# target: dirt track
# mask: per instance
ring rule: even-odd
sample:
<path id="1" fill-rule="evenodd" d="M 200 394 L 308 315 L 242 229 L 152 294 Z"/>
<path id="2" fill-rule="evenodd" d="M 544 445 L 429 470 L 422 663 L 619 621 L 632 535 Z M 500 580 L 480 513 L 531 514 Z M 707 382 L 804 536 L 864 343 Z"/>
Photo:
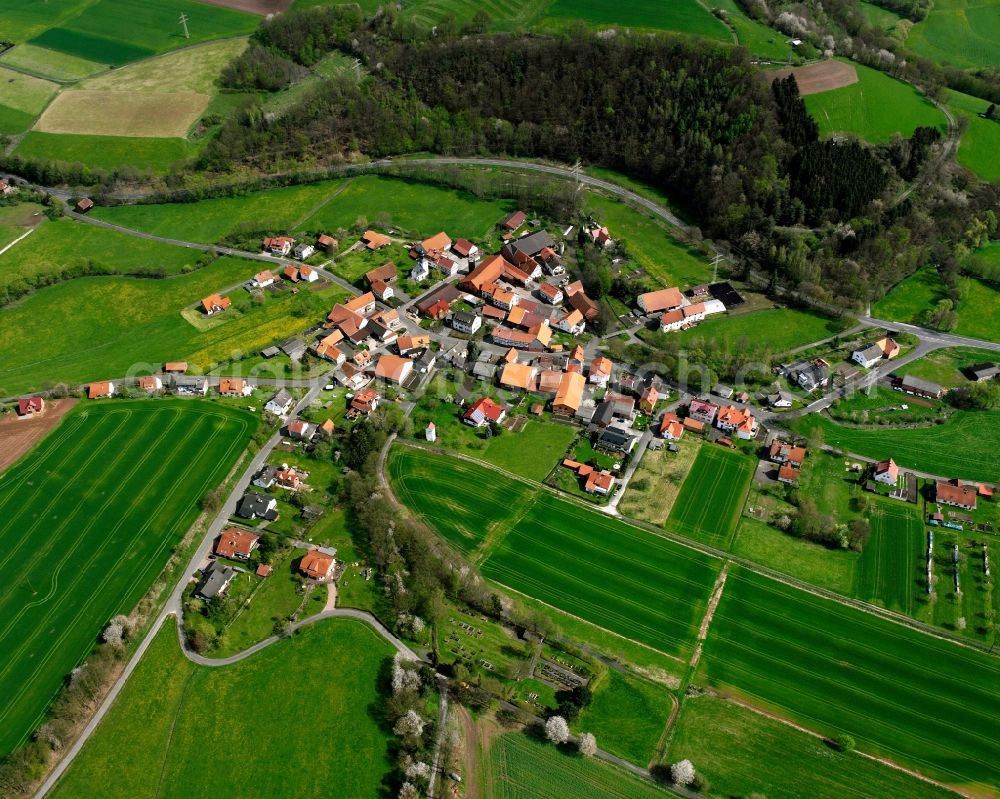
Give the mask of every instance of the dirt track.
<path id="1" fill-rule="evenodd" d="M 47 402 L 45 412 L 30 419 L 20 419 L 13 413 L 0 420 L 0 474 L 12 465 L 50 430 L 57 425 L 60 420 L 76 403 L 76 399 L 64 399 Z"/>
<path id="2" fill-rule="evenodd" d="M 294 0 L 201 0 L 209 4 L 233 9 L 263 16 L 276 13 L 280 13 L 288 9 Z"/>
<path id="3" fill-rule="evenodd" d="M 828 59 L 819 63 L 797 68 L 779 70 L 767 73 L 775 80 L 786 77 L 791 74 L 795 75 L 800 94 L 804 96 L 828 91 L 850 85 L 858 82 L 858 75 L 853 65 L 832 59 Z"/>

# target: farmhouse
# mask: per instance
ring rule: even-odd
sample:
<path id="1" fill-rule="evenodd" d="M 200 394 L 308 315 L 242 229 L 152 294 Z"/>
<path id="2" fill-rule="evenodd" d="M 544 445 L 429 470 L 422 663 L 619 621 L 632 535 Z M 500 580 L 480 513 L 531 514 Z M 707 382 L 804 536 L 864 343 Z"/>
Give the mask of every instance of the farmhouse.
<path id="1" fill-rule="evenodd" d="M 289 423 L 286 428 L 289 437 L 296 440 L 310 441 L 317 430 L 315 425 L 301 419 L 297 419 Z"/>
<path id="2" fill-rule="evenodd" d="M 136 386 L 138 390 L 148 393 L 154 393 L 162 390 L 163 386 L 160 378 L 155 376 L 145 376 L 138 378 Z"/>
<path id="3" fill-rule="evenodd" d="M 299 565 L 300 571 L 309 578 L 318 581 L 327 581 L 333 578 L 336 565 L 335 555 L 337 550 L 324 547 L 320 547 L 309 550 L 302 558 Z"/>
<path id="4" fill-rule="evenodd" d="M 779 468 L 777 481 L 791 485 L 797 484 L 800 472 L 799 469 L 789 464 L 782 464 Z"/>
<path id="5" fill-rule="evenodd" d="M 286 416 L 291 409 L 294 403 L 294 399 L 290 393 L 285 389 L 279 389 L 267 402 L 264 407 L 266 411 L 278 416 Z"/>
<path id="6" fill-rule="evenodd" d="M 963 485 L 957 480 L 946 481 L 937 479 L 935 486 L 935 499 L 939 503 L 962 508 L 968 510 L 975 510 L 977 506 L 977 487 L 972 485 Z"/>
<path id="7" fill-rule="evenodd" d="M 390 261 L 377 268 L 369 271 L 365 275 L 365 281 L 368 286 L 373 287 L 375 283 L 380 282 L 387 284 L 394 282 L 398 279 L 398 272 L 397 268 L 393 262 Z"/>
<path id="8" fill-rule="evenodd" d="M 269 522 L 278 519 L 277 504 L 276 499 L 256 492 L 248 491 L 243 496 L 237 506 L 236 514 L 242 518 L 254 520 L 259 518 Z"/>
<path id="9" fill-rule="evenodd" d="M 678 288 L 672 287 L 651 292 L 644 293 L 638 296 L 637 303 L 640 309 L 646 314 L 662 313 L 676 309 L 686 305 L 687 301 Z"/>
<path id="10" fill-rule="evenodd" d="M 371 230 L 368 230 L 362 235 L 361 240 L 369 251 L 375 251 L 390 245 L 392 240 L 388 237 Z"/>
<path id="11" fill-rule="evenodd" d="M 312 346 L 312 351 L 319 357 L 332 362 L 338 367 L 342 365 L 346 359 L 346 354 L 336 345 L 343 340 L 343 336 L 340 331 L 336 331 L 318 341 Z"/>
<path id="12" fill-rule="evenodd" d="M 230 299 L 217 294 L 213 294 L 201 300 L 201 305 L 203 312 L 206 316 L 212 316 L 218 313 L 222 313 L 230 307 L 231 303 Z"/>
<path id="13" fill-rule="evenodd" d="M 504 367 L 500 377 L 500 383 L 503 387 L 525 391 L 535 391 L 537 374 L 537 368 L 527 364 L 522 364 L 515 361 L 507 363 Z"/>
<path id="14" fill-rule="evenodd" d="M 500 227 L 508 231 L 513 232 L 520 228 L 528 218 L 524 211 L 516 210 L 500 222 Z"/>
<path id="15" fill-rule="evenodd" d="M 479 330 L 482 324 L 482 317 L 474 313 L 463 311 L 459 311 L 452 314 L 451 321 L 451 325 L 455 330 L 463 333 L 472 334 Z"/>
<path id="16" fill-rule="evenodd" d="M 274 284 L 276 281 L 274 274 L 269 270 L 263 270 L 255 275 L 250 282 L 251 286 L 257 288 L 264 288 Z"/>
<path id="17" fill-rule="evenodd" d="M 925 398 L 935 399 L 939 399 L 945 392 L 943 387 L 936 383 L 909 375 L 903 377 L 900 383 L 901 390 L 909 394 Z"/>
<path id="18" fill-rule="evenodd" d="M 602 387 L 606 387 L 611 377 L 613 369 L 613 364 L 608 358 L 602 357 L 597 357 L 591 362 L 588 374 L 588 382 Z"/>
<path id="19" fill-rule="evenodd" d="M 378 392 L 371 388 L 367 388 L 355 394 L 352 398 L 350 406 L 351 410 L 363 415 L 368 415 L 377 409 L 378 404 L 381 398 Z"/>
<path id="20" fill-rule="evenodd" d="M 469 407 L 463 416 L 463 422 L 477 428 L 481 428 L 493 423 L 501 423 L 506 416 L 506 408 L 487 397 L 482 397 Z"/>
<path id="21" fill-rule="evenodd" d="M 769 451 L 769 458 L 772 462 L 780 464 L 786 464 L 796 468 L 800 468 L 806 454 L 805 448 L 792 445 L 777 439 L 771 443 Z"/>
<path id="22" fill-rule="evenodd" d="M 719 410 L 719 406 L 709 402 L 693 399 L 690 403 L 688 409 L 688 416 L 697 421 L 710 425 L 714 423 L 717 414 Z"/>
<path id="23" fill-rule="evenodd" d="M 203 571 L 201 579 L 196 586 L 193 596 L 207 600 L 211 600 L 225 593 L 236 573 L 235 568 L 214 561 Z"/>
<path id="24" fill-rule="evenodd" d="M 107 381 L 92 383 L 88 385 L 88 399 L 109 398 L 115 396 L 115 386 L 113 382 Z"/>
<path id="25" fill-rule="evenodd" d="M 323 250 L 327 255 L 332 255 L 339 245 L 338 240 L 326 234 L 320 234 L 317 238 L 317 247 Z"/>
<path id="26" fill-rule="evenodd" d="M 402 384 L 408 379 L 413 369 L 413 363 L 410 359 L 390 354 L 383 354 L 376 365 L 375 374 L 376 379 L 384 380 L 389 383 Z"/>
<path id="27" fill-rule="evenodd" d="M 215 547 L 215 553 L 222 557 L 246 560 L 258 546 L 259 536 L 250 532 L 233 526 L 224 530 L 216 540 Z"/>
<path id="28" fill-rule="evenodd" d="M 219 384 L 219 392 L 221 396 L 242 397 L 247 397 L 252 394 L 253 388 L 243 378 L 221 378 Z"/>
<path id="29" fill-rule="evenodd" d="M 873 467 L 873 476 L 875 480 L 881 483 L 894 486 L 898 484 L 899 470 L 892 458 L 879 462 Z"/>
<path id="30" fill-rule="evenodd" d="M 720 410 L 717 417 L 717 427 L 728 433 L 735 432 L 738 438 L 750 440 L 755 437 L 758 431 L 758 422 L 748 409 L 729 405 Z"/>
<path id="31" fill-rule="evenodd" d="M 564 417 L 573 416 L 581 407 L 586 380 L 580 372 L 565 372 L 562 376 L 553 401 L 552 410 L 555 415 Z"/>
<path id="32" fill-rule="evenodd" d="M 16 412 L 19 417 L 25 418 L 29 418 L 44 411 L 45 405 L 43 397 L 39 396 L 31 396 L 33 397 L 19 399 L 18 402 Z"/>
<path id="33" fill-rule="evenodd" d="M 520 265 L 528 259 L 532 259 L 545 248 L 554 248 L 556 243 L 552 236 L 546 231 L 539 231 L 505 243 L 502 249 L 503 255 L 516 264 Z"/>
<path id="34" fill-rule="evenodd" d="M 479 250 L 478 246 L 463 238 L 461 238 L 452 243 L 451 249 L 457 256 L 473 261 L 477 259 L 479 255 Z"/>
<path id="35" fill-rule="evenodd" d="M 295 244 L 295 240 L 287 236 L 278 236 L 274 237 L 267 237 L 263 240 L 262 247 L 264 251 L 276 256 L 287 256 Z"/>
<path id="36" fill-rule="evenodd" d="M 863 348 L 856 350 L 852 353 L 852 360 L 868 370 L 884 359 L 888 360 L 897 356 L 901 347 L 892 339 L 888 337 L 884 337 Z"/>
<path id="37" fill-rule="evenodd" d="M 683 436 L 684 426 L 676 415 L 672 412 L 668 412 L 663 415 L 661 421 L 659 431 L 662 437 L 671 441 L 677 441 Z"/>
<path id="38" fill-rule="evenodd" d="M 565 295 L 567 303 L 573 308 L 581 313 L 586 321 L 593 321 L 599 316 L 600 310 L 596 302 L 587 296 L 582 285 L 582 281 L 579 280 L 569 284 L 565 288 Z"/>
<path id="39" fill-rule="evenodd" d="M 531 327 L 527 332 L 516 330 L 506 326 L 499 326 L 492 331 L 491 336 L 493 342 L 503 346 L 537 350 L 547 348 L 551 340 L 552 334 L 551 328 L 544 323 Z"/>

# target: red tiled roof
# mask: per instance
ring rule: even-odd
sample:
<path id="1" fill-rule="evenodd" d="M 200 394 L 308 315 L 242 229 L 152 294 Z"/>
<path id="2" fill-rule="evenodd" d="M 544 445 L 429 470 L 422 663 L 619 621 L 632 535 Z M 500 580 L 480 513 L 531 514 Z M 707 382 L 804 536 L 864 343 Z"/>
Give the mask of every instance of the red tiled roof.
<path id="1" fill-rule="evenodd" d="M 225 557 L 247 557 L 253 549 L 260 536 L 238 528 L 232 527 L 223 531 L 217 540 L 215 547 L 216 554 Z"/>
<path id="2" fill-rule="evenodd" d="M 323 579 L 329 576 L 335 564 L 335 560 L 333 556 L 320 552 L 319 549 L 312 549 L 303 556 L 300 562 L 300 570 L 309 577 L 315 579 Z"/>

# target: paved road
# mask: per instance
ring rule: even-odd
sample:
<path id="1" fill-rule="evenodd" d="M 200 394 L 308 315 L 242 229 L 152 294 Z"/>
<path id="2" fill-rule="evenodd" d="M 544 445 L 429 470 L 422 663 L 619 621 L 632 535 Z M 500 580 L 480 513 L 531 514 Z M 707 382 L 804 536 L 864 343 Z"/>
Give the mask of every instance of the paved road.
<path id="1" fill-rule="evenodd" d="M 936 348 L 965 346 L 1000 352 L 1000 343 L 980 340 L 945 332 L 938 331 L 909 324 L 879 319 L 869 316 L 861 316 L 859 321 L 872 326 L 910 333 L 919 337 L 924 341 L 936 344 Z"/>
<path id="2" fill-rule="evenodd" d="M 607 505 L 600 507 L 601 511 L 609 515 L 619 516 L 618 505 L 622 498 L 629 483 L 638 467 L 645 452 L 653 436 L 652 429 L 654 422 L 650 421 L 650 428 L 643 432 L 624 474 L 619 479 L 619 485 L 618 489 Z"/>

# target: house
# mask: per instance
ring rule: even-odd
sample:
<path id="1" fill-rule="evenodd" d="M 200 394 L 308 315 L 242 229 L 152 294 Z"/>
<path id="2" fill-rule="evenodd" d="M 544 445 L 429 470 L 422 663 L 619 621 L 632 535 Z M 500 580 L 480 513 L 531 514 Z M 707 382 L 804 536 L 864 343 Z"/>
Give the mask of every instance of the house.
<path id="1" fill-rule="evenodd" d="M 567 417 L 575 415 L 579 410 L 582 403 L 586 380 L 580 372 L 564 372 L 561 377 L 552 406 L 553 413 L 558 416 Z"/>
<path id="2" fill-rule="evenodd" d="M 593 359 L 590 365 L 588 376 L 588 382 L 602 387 L 606 387 L 611 377 L 613 369 L 613 364 L 609 359 L 600 356 Z"/>
<path id="3" fill-rule="evenodd" d="M 441 320 L 447 315 L 450 310 L 450 305 L 445 299 L 439 299 L 425 307 L 422 311 L 424 315 L 433 320 Z"/>
<path id="4" fill-rule="evenodd" d="M 582 281 L 579 280 L 569 284 L 565 287 L 565 298 L 567 303 L 573 308 L 580 311 L 586 321 L 594 321 L 600 314 L 600 309 L 596 302 L 587 296 L 582 285 Z"/>
<path id="5" fill-rule="evenodd" d="M 610 403 L 614 414 L 617 417 L 631 420 L 635 414 L 635 400 L 631 397 L 615 393 L 608 391 L 604 398 L 604 401 Z"/>
<path id="6" fill-rule="evenodd" d="M 149 393 L 154 393 L 162 390 L 163 386 L 160 378 L 155 376 L 146 376 L 137 378 L 137 389 Z"/>
<path id="7" fill-rule="evenodd" d="M 554 396 L 557 392 L 562 378 L 563 372 L 552 369 L 543 369 L 539 372 L 536 390 L 539 394 L 542 394 Z"/>
<path id="8" fill-rule="evenodd" d="M 338 240 L 326 234 L 320 234 L 317 238 L 317 247 L 323 250 L 327 255 L 332 255 L 339 246 Z"/>
<path id="9" fill-rule="evenodd" d="M 319 280 L 319 275 L 317 271 L 311 267 L 304 265 L 298 268 L 299 274 L 299 279 L 309 283 L 316 282 Z"/>
<path id="10" fill-rule="evenodd" d="M 94 204 L 90 198 L 81 198 L 75 205 L 76 212 L 82 214 L 87 212 L 93 208 Z"/>
<path id="11" fill-rule="evenodd" d="M 876 463 L 873 468 L 873 476 L 876 481 L 888 485 L 897 485 L 899 476 L 899 468 L 891 458 L 890 459 Z"/>
<path id="12" fill-rule="evenodd" d="M 661 436 L 671 441 L 677 441 L 683 436 L 684 428 L 683 424 L 675 414 L 671 412 L 666 412 L 661 420 L 659 431 Z"/>
<path id="13" fill-rule="evenodd" d="M 758 424 L 755 418 L 748 409 L 728 405 L 719 410 L 716 421 L 716 426 L 728 433 L 736 433 L 737 437 L 744 439 L 751 439 L 755 437 L 758 431 Z"/>
<path id="14" fill-rule="evenodd" d="M 638 438 L 628 432 L 623 428 L 615 426 L 611 426 L 602 430 L 599 434 L 595 443 L 596 447 L 604 450 L 626 454 L 630 453 L 637 442 Z"/>
<path id="15" fill-rule="evenodd" d="M 788 367 L 787 372 L 789 379 L 797 384 L 806 391 L 811 392 L 829 385 L 830 375 L 830 366 L 824 359 L 817 359 L 810 361 L 803 361 Z"/>
<path id="16" fill-rule="evenodd" d="M 418 283 L 426 280 L 429 276 L 429 262 L 424 258 L 419 258 L 416 262 L 410 273 L 410 280 Z"/>
<path id="17" fill-rule="evenodd" d="M 683 425 L 684 429 L 700 435 L 704 434 L 705 423 L 701 421 L 688 417 L 683 418 Z"/>
<path id="18" fill-rule="evenodd" d="M 367 292 L 351 299 L 342 305 L 349 311 L 362 317 L 367 317 L 375 311 L 376 305 L 375 297 L 372 292 Z"/>
<path id="19" fill-rule="evenodd" d="M 377 409 L 378 404 L 381 398 L 378 392 L 371 388 L 367 388 L 360 391 L 352 397 L 350 405 L 351 410 L 364 415 L 368 415 Z"/>
<path id="20" fill-rule="evenodd" d="M 594 470 L 589 473 L 584 484 L 584 490 L 588 493 L 603 495 L 611 493 L 615 482 L 615 478 L 609 471 L 605 470 L 598 471 Z"/>
<path id="21" fill-rule="evenodd" d="M 289 423 L 286 428 L 290 438 L 297 440 L 307 441 L 311 440 L 316 431 L 315 425 L 300 419 L 298 419 Z"/>
<path id="22" fill-rule="evenodd" d="M 328 418 L 319 425 L 317 432 L 319 434 L 326 438 L 330 437 L 334 434 L 336 427 L 332 419 Z"/>
<path id="23" fill-rule="evenodd" d="M 409 353 L 427 348 L 430 344 L 430 336 L 423 334 L 419 335 L 408 335 L 400 336 L 397 341 L 397 346 L 400 354 L 405 355 Z"/>
<path id="24" fill-rule="evenodd" d="M 945 392 L 943 387 L 933 382 L 909 375 L 906 375 L 900 382 L 900 389 L 906 393 L 921 397 L 933 399 L 939 399 Z"/>
<path id="25" fill-rule="evenodd" d="M 537 368 L 531 365 L 514 362 L 509 362 L 504 367 L 500 379 L 500 385 L 506 388 L 528 391 L 534 391 L 536 387 Z"/>
<path id="26" fill-rule="evenodd" d="M 258 472 L 252 477 L 252 484 L 261 488 L 268 489 L 274 485 L 277 471 L 276 467 L 265 463 Z"/>
<path id="27" fill-rule="evenodd" d="M 348 361 L 342 365 L 338 378 L 345 386 L 351 389 L 359 389 L 366 385 L 370 380 L 370 376 L 364 371 L 363 367 L 359 367 L 353 361 Z"/>
<path id="28" fill-rule="evenodd" d="M 251 532 L 234 527 L 230 527 L 224 530 L 216 540 L 214 550 L 216 554 L 222 557 L 245 560 L 249 558 L 258 545 L 259 537 Z"/>
<path id="29" fill-rule="evenodd" d="M 766 399 L 769 405 L 773 408 L 791 408 L 795 398 L 789 392 L 779 389 L 775 393 L 768 395 Z"/>
<path id="30" fill-rule="evenodd" d="M 500 227 L 506 231 L 513 232 L 520 228 L 525 222 L 527 220 L 527 216 L 525 212 L 518 210 L 512 213 L 500 222 Z"/>
<path id="31" fill-rule="evenodd" d="M 373 251 L 389 246 L 392 240 L 388 237 L 371 230 L 368 230 L 362 235 L 361 240 L 365 245 L 368 250 Z"/>
<path id="32" fill-rule="evenodd" d="M 492 331 L 491 338 L 494 343 L 504 346 L 538 350 L 548 348 L 552 335 L 552 329 L 547 324 L 540 324 L 530 328 L 527 332 L 516 330 L 506 326 L 499 326 Z"/>
<path id="33" fill-rule="evenodd" d="M 463 311 L 452 313 L 451 320 L 451 325 L 455 330 L 463 333 L 472 334 L 479 330 L 482 324 L 482 319 L 480 315 Z"/>
<path id="34" fill-rule="evenodd" d="M 1000 377 L 1000 365 L 992 363 L 981 363 L 970 366 L 966 371 L 970 378 L 976 382 L 983 382 Z"/>
<path id="35" fill-rule="evenodd" d="M 221 378 L 219 384 L 219 392 L 221 396 L 243 397 L 247 397 L 252 394 L 253 388 L 243 378 Z"/>
<path id="36" fill-rule="evenodd" d="M 732 399 L 734 392 L 733 388 L 720 384 L 719 384 L 712 388 L 712 393 L 724 399 Z"/>
<path id="37" fill-rule="evenodd" d="M 451 248 L 452 240 L 445 232 L 441 231 L 435 235 L 421 241 L 420 246 L 426 254 L 441 253 Z"/>
<path id="38" fill-rule="evenodd" d="M 800 468 L 806 455 L 806 448 L 791 445 L 776 438 L 769 447 L 769 460 L 775 463 L 789 465 L 795 468 Z"/>
<path id="39" fill-rule="evenodd" d="M 649 415 L 653 414 L 657 403 L 660 397 L 658 390 L 655 387 L 651 386 L 644 391 L 640 397 L 639 403 L 639 407 L 641 411 Z"/>
<path id="40" fill-rule="evenodd" d="M 595 428 L 601 429 L 609 427 L 615 421 L 614 404 L 607 401 L 602 401 L 595 406 L 593 415 L 590 420 L 590 424 Z"/>
<path id="41" fill-rule="evenodd" d="M 552 236 L 546 231 L 538 231 L 536 232 L 508 242 L 503 247 L 501 251 L 505 258 L 519 266 L 526 263 L 527 259 L 532 259 L 544 249 L 556 247 L 556 243 Z M 540 267 L 536 262 L 535 266 L 540 274 Z"/>
<path id="42" fill-rule="evenodd" d="M 272 255 L 284 257 L 288 255 L 295 243 L 295 240 L 287 236 L 278 236 L 274 237 L 265 237 L 262 243 L 262 249 Z"/>
<path id="43" fill-rule="evenodd" d="M 209 601 L 225 593 L 237 571 L 231 567 L 214 561 L 202 572 L 202 576 L 197 584 L 193 596 Z"/>
<path id="44" fill-rule="evenodd" d="M 299 281 L 300 273 L 297 267 L 289 265 L 285 267 L 282 273 L 285 278 L 294 283 Z"/>
<path id="45" fill-rule="evenodd" d="M 538 291 L 543 300 L 549 304 L 556 305 L 563 301 L 563 291 L 556 286 L 547 282 L 539 283 Z"/>
<path id="46" fill-rule="evenodd" d="M 297 472 L 294 468 L 284 468 L 276 472 L 276 483 L 282 487 L 293 490 L 297 490 L 303 484 L 302 480 Z"/>
<path id="47" fill-rule="evenodd" d="M 166 374 L 184 374 L 188 368 L 188 362 L 166 362 L 161 371 Z"/>
<path id="48" fill-rule="evenodd" d="M 114 382 L 105 381 L 88 384 L 88 399 L 109 398 L 115 396 L 115 387 Z"/>
<path id="49" fill-rule="evenodd" d="M 265 410 L 277 416 L 284 416 L 288 414 L 294 403 L 294 399 L 290 393 L 285 389 L 281 389 L 271 397 L 264 406 Z"/>
<path id="50" fill-rule="evenodd" d="M 300 560 L 299 569 L 306 577 L 318 581 L 326 581 L 332 579 L 335 571 L 336 563 L 335 557 L 336 551 L 325 547 L 318 547 L 308 551 Z"/>
<path id="51" fill-rule="evenodd" d="M 672 287 L 651 292 L 644 293 L 638 296 L 637 303 L 640 309 L 647 314 L 659 314 L 679 308 L 688 303 L 678 288 Z"/>
<path id="52" fill-rule="evenodd" d="M 339 331 L 335 331 L 315 343 L 312 347 L 312 351 L 319 357 L 332 362 L 339 368 L 345 361 L 347 355 L 336 345 L 343 340 L 343 334 Z"/>
<path id="53" fill-rule="evenodd" d="M 481 428 L 493 423 L 501 424 L 506 414 L 506 408 L 486 396 L 478 400 L 466 410 L 462 418 L 464 423 L 477 428 Z"/>
<path id="54" fill-rule="evenodd" d="M 300 243 L 293 249 L 293 255 L 296 259 L 305 260 L 313 255 L 317 251 L 313 245 L 306 243 Z"/>
<path id="55" fill-rule="evenodd" d="M 231 302 L 229 298 L 221 296 L 218 294 L 213 294 L 206 297 L 201 300 L 201 305 L 203 312 L 206 316 L 211 316 L 223 312 L 230 307 Z"/>
<path id="56" fill-rule="evenodd" d="M 555 322 L 554 326 L 558 329 L 573 335 L 580 335 L 584 332 L 585 326 L 585 318 L 582 312 L 575 308 Z"/>
<path id="57" fill-rule="evenodd" d="M 376 365 L 375 374 L 376 379 L 396 384 L 402 384 L 409 378 L 413 369 L 413 363 L 410 359 L 390 354 L 383 354 Z"/>
<path id="58" fill-rule="evenodd" d="M 300 361 L 304 355 L 306 350 L 306 346 L 303 340 L 297 337 L 291 337 L 280 345 L 280 350 L 293 361 Z"/>
<path id="59" fill-rule="evenodd" d="M 467 259 L 471 261 L 477 260 L 480 252 L 478 246 L 463 238 L 454 241 L 451 247 L 452 252 L 461 258 Z"/>
<path id="60" fill-rule="evenodd" d="M 274 284 L 276 282 L 276 278 L 271 270 L 263 270 L 255 275 L 250 281 L 250 285 L 255 288 L 264 288 Z"/>
<path id="61" fill-rule="evenodd" d="M 977 487 L 973 485 L 963 485 L 957 480 L 937 480 L 935 486 L 935 499 L 939 503 L 962 508 L 968 510 L 975 510 L 977 506 Z"/>
<path id="62" fill-rule="evenodd" d="M 688 409 L 688 416 L 697 421 L 710 425 L 714 423 L 720 407 L 710 402 L 694 399 L 690 403 Z"/>
<path id="63" fill-rule="evenodd" d="M 852 360 L 868 370 L 884 359 L 891 359 L 898 355 L 900 347 L 892 338 L 884 337 L 852 353 Z"/>
<path id="64" fill-rule="evenodd" d="M 375 283 L 380 282 L 387 284 L 392 283 L 398 279 L 398 272 L 397 268 L 393 262 L 390 261 L 377 268 L 369 271 L 365 275 L 365 282 L 369 287 L 373 287 Z"/>
<path id="65" fill-rule="evenodd" d="M 277 501 L 272 497 L 252 491 L 247 491 L 237 505 L 236 515 L 242 518 L 254 520 L 259 518 L 269 522 L 278 519 Z"/>
<path id="66" fill-rule="evenodd" d="M 396 330 L 402 326 L 402 322 L 400 318 L 399 313 L 396 309 L 387 309 L 376 313 L 371 317 L 371 321 L 380 325 L 389 330 Z"/>
<path id="67" fill-rule="evenodd" d="M 29 418 L 44 411 L 45 405 L 43 397 L 39 396 L 31 396 L 33 397 L 23 398 L 18 400 L 16 412 L 19 417 L 25 418 Z"/>
<path id="68" fill-rule="evenodd" d="M 790 485 L 796 485 L 800 474 L 799 469 L 789 464 L 782 464 L 778 470 L 778 481 Z"/>
<path id="69" fill-rule="evenodd" d="M 586 232 L 594 243 L 598 246 L 604 248 L 609 248 L 614 246 L 614 242 L 611 238 L 607 227 L 603 226 L 595 226 L 587 229 Z"/>

